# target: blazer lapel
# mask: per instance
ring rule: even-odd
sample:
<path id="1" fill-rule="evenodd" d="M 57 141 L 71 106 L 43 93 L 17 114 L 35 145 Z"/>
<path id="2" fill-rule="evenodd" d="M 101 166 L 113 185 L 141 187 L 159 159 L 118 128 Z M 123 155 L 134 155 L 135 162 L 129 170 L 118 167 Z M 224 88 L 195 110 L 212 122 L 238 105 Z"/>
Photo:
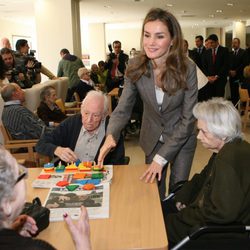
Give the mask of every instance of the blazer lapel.
<path id="1" fill-rule="evenodd" d="M 165 92 L 164 95 L 162 106 L 161 111 L 165 111 L 168 107 L 168 105 L 169 105 L 172 98 L 172 96 L 168 95 L 169 94 Z"/>
<path id="2" fill-rule="evenodd" d="M 143 85 L 142 83 L 143 89 L 143 94 L 146 94 L 147 98 L 151 104 L 158 113 L 160 112 L 159 110 L 157 101 L 156 96 L 154 80 L 154 76 L 152 67 L 151 63 L 149 63 L 150 71 L 150 76 L 151 77 L 143 76 Z"/>

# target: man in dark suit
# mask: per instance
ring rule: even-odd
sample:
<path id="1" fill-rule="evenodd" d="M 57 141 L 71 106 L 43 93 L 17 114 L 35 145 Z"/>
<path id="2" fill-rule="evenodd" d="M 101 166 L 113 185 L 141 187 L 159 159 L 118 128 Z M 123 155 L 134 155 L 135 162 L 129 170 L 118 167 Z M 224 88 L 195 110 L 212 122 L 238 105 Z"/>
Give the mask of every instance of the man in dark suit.
<path id="1" fill-rule="evenodd" d="M 208 98 L 217 97 L 224 97 L 225 90 L 225 86 L 227 82 L 227 79 L 229 67 L 229 54 L 228 49 L 220 45 L 218 39 L 217 35 L 213 34 L 208 37 L 209 42 L 210 40 L 211 48 L 207 50 L 206 50 L 204 55 L 202 58 L 202 63 L 204 72 L 208 79 L 209 84 L 207 90 L 208 94 Z"/>
<path id="2" fill-rule="evenodd" d="M 241 49 L 240 46 L 240 39 L 238 38 L 234 38 L 232 42 L 232 46 L 233 50 L 230 53 L 230 62 L 229 75 L 231 94 L 231 99 L 234 105 L 238 102 L 239 98 L 238 82 L 241 81 L 242 81 L 243 76 L 244 60 L 244 53 L 245 53 L 244 49 Z"/>
<path id="3" fill-rule="evenodd" d="M 193 53 L 197 54 L 196 55 L 195 59 L 197 60 L 195 62 L 199 68 L 203 71 L 202 62 L 202 57 L 204 54 L 206 50 L 206 49 L 203 44 L 204 39 L 203 36 L 199 35 L 195 37 L 195 40 L 196 48 L 193 49 Z"/>
<path id="4" fill-rule="evenodd" d="M 127 63 L 129 58 L 127 54 L 125 54 L 121 48 L 121 42 L 119 41 L 115 41 L 114 40 L 113 45 L 114 52 L 112 52 L 112 48 L 110 48 L 111 52 L 107 63 L 108 73 L 107 86 L 107 90 L 108 92 L 117 87 L 123 86 L 124 80 L 124 75 Z"/>

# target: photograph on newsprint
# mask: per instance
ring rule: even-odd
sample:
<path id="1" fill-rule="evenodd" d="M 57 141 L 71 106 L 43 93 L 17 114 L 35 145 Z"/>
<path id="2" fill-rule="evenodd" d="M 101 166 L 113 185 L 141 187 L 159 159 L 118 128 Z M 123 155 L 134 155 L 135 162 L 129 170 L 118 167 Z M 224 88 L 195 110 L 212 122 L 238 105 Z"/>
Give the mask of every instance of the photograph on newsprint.
<path id="1" fill-rule="evenodd" d="M 67 213 L 74 219 L 78 219 L 80 215 L 80 208 L 82 204 L 87 208 L 89 217 L 91 219 L 109 218 L 109 207 L 110 199 L 109 201 L 110 193 L 110 183 L 106 183 L 98 186 L 93 190 L 84 190 L 80 187 L 72 192 L 69 192 L 67 188 L 63 187 L 55 187 L 51 188 L 45 201 L 44 206 L 50 209 L 50 221 L 63 221 L 63 213 Z"/>

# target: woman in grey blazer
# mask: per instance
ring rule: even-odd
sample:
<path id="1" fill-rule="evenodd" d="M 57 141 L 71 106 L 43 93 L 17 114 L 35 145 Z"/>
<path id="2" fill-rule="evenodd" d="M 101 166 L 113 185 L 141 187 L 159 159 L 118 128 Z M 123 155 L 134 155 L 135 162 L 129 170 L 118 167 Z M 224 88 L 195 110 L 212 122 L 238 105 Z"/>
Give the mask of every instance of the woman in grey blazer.
<path id="1" fill-rule="evenodd" d="M 156 8 L 149 11 L 143 23 L 141 53 L 136 57 L 130 60 L 126 73 L 124 89 L 117 107 L 112 114 L 107 131 L 106 141 L 101 149 L 98 160 L 99 164 L 102 164 L 104 158 L 111 149 L 115 147 L 122 129 L 124 128 L 130 118 L 133 106 L 138 92 L 143 102 L 143 116 L 140 137 L 140 144 L 146 155 L 146 163 L 150 164 L 148 170 L 140 177 L 146 181 L 152 183 L 156 176 L 159 182 L 159 189 L 161 198 L 164 198 L 166 189 L 165 178 L 166 180 L 166 167 L 169 162 L 171 166 L 170 185 L 170 189 L 176 182 L 188 179 L 196 145 L 195 130 L 195 119 L 192 113 L 192 110 L 197 101 L 197 86 L 196 69 L 195 64 L 188 59 L 183 50 L 183 39 L 181 29 L 179 24 L 175 17 L 170 13 L 162 9 Z"/>

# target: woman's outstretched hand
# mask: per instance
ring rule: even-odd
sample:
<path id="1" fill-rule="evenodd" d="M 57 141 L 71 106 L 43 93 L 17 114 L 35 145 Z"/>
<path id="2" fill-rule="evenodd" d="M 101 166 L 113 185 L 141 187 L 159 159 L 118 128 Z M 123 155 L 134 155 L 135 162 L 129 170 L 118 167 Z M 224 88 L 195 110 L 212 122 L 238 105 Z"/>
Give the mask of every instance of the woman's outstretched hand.
<path id="1" fill-rule="evenodd" d="M 158 175 L 158 181 L 162 180 L 161 179 L 162 166 L 157 163 L 154 160 L 150 165 L 149 167 L 143 174 L 140 178 L 140 180 L 145 180 L 146 183 L 153 183 L 153 182 L 157 175 Z"/>
<path id="2" fill-rule="evenodd" d="M 103 166 L 103 162 L 106 156 L 110 151 L 112 148 L 116 147 L 116 143 L 112 135 L 110 134 L 109 136 L 108 134 L 103 145 L 100 150 L 100 152 L 98 158 L 98 166 L 102 167 Z"/>
<path id="3" fill-rule="evenodd" d="M 71 234 L 71 236 L 75 244 L 76 250 L 91 250 L 90 235 L 90 230 L 88 214 L 86 208 L 83 206 L 81 206 L 81 213 L 79 218 L 77 222 L 75 224 L 72 220 L 70 216 L 66 213 L 63 216 L 66 223 Z"/>

